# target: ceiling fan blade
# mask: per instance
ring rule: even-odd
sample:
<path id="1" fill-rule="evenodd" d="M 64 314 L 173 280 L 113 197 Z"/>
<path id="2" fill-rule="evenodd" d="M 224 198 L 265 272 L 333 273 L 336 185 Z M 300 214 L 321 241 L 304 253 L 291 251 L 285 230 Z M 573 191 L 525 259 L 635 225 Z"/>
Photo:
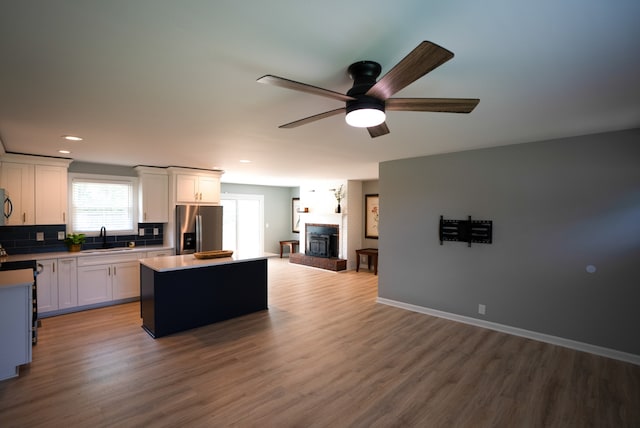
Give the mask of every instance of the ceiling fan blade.
<path id="1" fill-rule="evenodd" d="M 449 98 L 392 98 L 385 101 L 385 109 L 391 111 L 418 111 L 439 112 L 462 113 L 470 113 L 477 105 L 481 101 L 478 99 Z"/>
<path id="2" fill-rule="evenodd" d="M 411 52 L 397 64 L 371 88 L 367 91 L 366 95 L 385 100 L 394 94 L 452 58 L 454 54 L 448 50 L 440 46 L 428 41 L 423 41 Z"/>
<path id="3" fill-rule="evenodd" d="M 354 100 L 354 98 L 343 94 L 325 89 L 276 76 L 270 75 L 266 75 L 256 80 L 258 81 L 256 82 L 268 84 L 285 88 L 309 93 L 330 98 L 341 101 L 349 101 Z"/>
<path id="4" fill-rule="evenodd" d="M 305 118 L 292 122 L 279 126 L 279 128 L 284 128 L 288 129 L 293 128 L 313 122 L 318 120 L 336 115 L 342 113 L 346 113 L 346 107 L 341 108 L 337 109 L 318 114 Z"/>
<path id="5" fill-rule="evenodd" d="M 367 129 L 371 137 L 372 138 L 376 138 L 376 137 L 388 134 L 390 132 L 386 124 L 386 122 L 383 122 L 383 123 L 374 127 L 368 127 Z"/>

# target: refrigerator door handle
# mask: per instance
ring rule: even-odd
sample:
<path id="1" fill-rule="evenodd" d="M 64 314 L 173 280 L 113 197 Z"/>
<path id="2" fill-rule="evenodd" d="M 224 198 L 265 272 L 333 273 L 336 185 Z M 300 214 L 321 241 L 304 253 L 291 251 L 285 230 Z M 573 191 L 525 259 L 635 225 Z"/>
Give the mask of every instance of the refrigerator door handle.
<path id="1" fill-rule="evenodd" d="M 202 250 L 202 219 L 201 215 L 197 215 L 195 216 L 196 236 L 196 252 L 201 252 Z"/>

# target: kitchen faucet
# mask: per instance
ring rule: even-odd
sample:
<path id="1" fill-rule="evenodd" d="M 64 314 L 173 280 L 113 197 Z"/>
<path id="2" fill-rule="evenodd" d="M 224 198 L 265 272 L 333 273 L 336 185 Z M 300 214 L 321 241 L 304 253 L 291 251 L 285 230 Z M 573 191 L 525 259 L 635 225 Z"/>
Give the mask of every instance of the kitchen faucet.
<path id="1" fill-rule="evenodd" d="M 98 236 L 102 237 L 103 242 L 102 245 L 103 248 L 107 248 L 107 238 L 106 227 L 104 226 L 102 226 L 100 230 L 100 235 Z"/>

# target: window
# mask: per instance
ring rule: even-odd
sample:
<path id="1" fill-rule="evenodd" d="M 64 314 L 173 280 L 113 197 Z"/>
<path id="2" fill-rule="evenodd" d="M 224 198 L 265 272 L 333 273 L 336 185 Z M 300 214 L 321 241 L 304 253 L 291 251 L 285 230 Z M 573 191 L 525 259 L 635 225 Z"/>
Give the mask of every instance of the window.
<path id="1" fill-rule="evenodd" d="M 76 233 L 98 233 L 103 225 L 110 234 L 133 234 L 135 229 L 135 197 L 134 192 L 135 178 L 98 176 L 92 177 L 78 176 L 71 177 L 70 184 L 70 207 L 71 219 L 70 230 Z"/>

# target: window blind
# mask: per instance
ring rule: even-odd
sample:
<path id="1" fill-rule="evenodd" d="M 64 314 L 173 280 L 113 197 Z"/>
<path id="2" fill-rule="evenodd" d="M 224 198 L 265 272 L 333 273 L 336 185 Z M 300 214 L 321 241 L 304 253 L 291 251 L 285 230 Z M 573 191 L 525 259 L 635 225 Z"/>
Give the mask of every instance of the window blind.
<path id="1" fill-rule="evenodd" d="M 77 232 L 98 232 L 103 225 L 109 232 L 125 232 L 134 233 L 134 209 L 133 182 L 127 181 L 97 180 L 77 178 L 72 180 L 72 202 L 71 207 L 72 231 Z"/>

